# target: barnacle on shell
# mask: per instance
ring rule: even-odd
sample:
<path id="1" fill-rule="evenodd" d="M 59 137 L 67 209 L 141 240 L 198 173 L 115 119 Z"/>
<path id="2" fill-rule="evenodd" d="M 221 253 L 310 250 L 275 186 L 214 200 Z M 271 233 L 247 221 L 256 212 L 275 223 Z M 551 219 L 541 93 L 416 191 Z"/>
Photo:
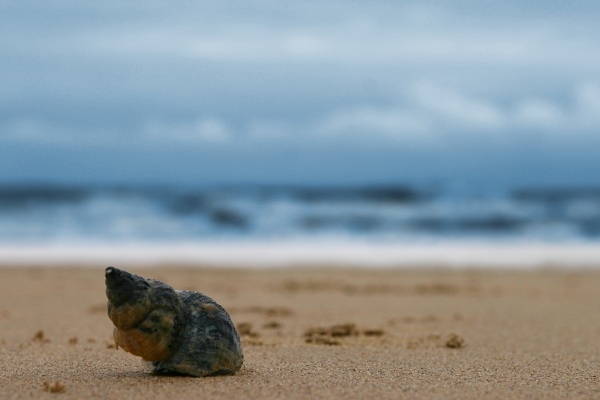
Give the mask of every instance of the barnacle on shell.
<path id="1" fill-rule="evenodd" d="M 227 312 L 213 300 L 201 293 L 189 291 L 177 291 L 161 281 L 144 278 L 113 267 L 109 267 L 105 269 L 106 285 L 106 292 L 108 299 L 108 315 L 115 326 L 113 334 L 116 346 L 153 363 L 155 373 L 172 373 L 199 376 L 233 373 L 242 366 L 243 358 L 239 335 Z"/>

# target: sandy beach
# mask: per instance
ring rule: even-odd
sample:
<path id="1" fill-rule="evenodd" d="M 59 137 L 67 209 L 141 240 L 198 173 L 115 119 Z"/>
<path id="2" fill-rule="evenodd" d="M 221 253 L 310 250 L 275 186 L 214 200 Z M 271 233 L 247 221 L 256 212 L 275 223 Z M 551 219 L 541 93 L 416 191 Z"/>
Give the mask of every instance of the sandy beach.
<path id="1" fill-rule="evenodd" d="M 205 265 L 189 266 L 165 265 L 129 268 L 125 265 L 116 265 L 146 277 L 159 279 L 178 289 L 198 290 L 212 297 L 229 311 L 242 336 L 245 364 L 236 375 L 201 378 L 150 375 L 141 359 L 114 347 L 111 321 L 107 318 L 103 264 L 82 267 L 4 266 L 0 269 L 0 399 L 58 398 L 62 399 L 241 398 L 314 398 L 507 399 L 600 398 L 600 272 L 592 269 L 532 269 L 528 270 L 405 268 L 368 269 L 324 266 L 261 269 L 211 268 Z"/>

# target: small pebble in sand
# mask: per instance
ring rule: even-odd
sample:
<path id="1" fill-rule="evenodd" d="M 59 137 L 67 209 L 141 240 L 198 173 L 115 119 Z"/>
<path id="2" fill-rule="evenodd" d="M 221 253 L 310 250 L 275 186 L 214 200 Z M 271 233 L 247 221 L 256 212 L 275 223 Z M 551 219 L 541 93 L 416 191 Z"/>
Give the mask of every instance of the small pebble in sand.
<path id="1" fill-rule="evenodd" d="M 280 323 L 277 321 L 271 321 L 264 324 L 263 323 L 263 328 L 270 329 L 277 329 L 281 328 L 281 323 Z"/>
<path id="2" fill-rule="evenodd" d="M 43 330 L 39 330 L 35 335 L 34 334 L 33 341 L 43 343 L 48 343 L 49 341 L 49 339 L 45 338 L 45 335 Z"/>
<path id="3" fill-rule="evenodd" d="M 328 337 L 324 336 L 315 336 L 311 337 L 307 337 L 305 340 L 306 343 L 314 344 L 329 345 L 336 346 L 341 344 L 342 343 L 338 340 L 332 339 Z"/>
<path id="4" fill-rule="evenodd" d="M 337 345 L 341 344 L 339 338 L 353 337 L 361 335 L 369 337 L 381 336 L 385 334 L 384 330 L 380 328 L 368 328 L 359 330 L 354 323 L 347 323 L 343 324 L 338 324 L 327 328 L 321 327 L 313 327 L 304 332 L 305 342 L 307 343 L 316 344 Z"/>
<path id="5" fill-rule="evenodd" d="M 364 329 L 361 333 L 365 336 L 382 336 L 386 333 L 385 332 L 383 329 L 377 328 L 371 328 L 367 329 Z"/>
<path id="6" fill-rule="evenodd" d="M 57 381 L 56 382 L 49 384 L 51 383 L 44 382 L 44 391 L 52 393 L 64 393 L 66 390 L 64 385 Z"/>
<path id="7" fill-rule="evenodd" d="M 347 323 L 341 324 L 334 325 L 328 328 L 321 327 L 317 327 L 311 328 L 306 331 L 304 335 L 306 337 L 311 337 L 324 336 L 337 337 L 358 336 L 358 331 L 354 323 Z"/>
<path id="8" fill-rule="evenodd" d="M 464 339 L 456 334 L 452 333 L 448 336 L 445 346 L 446 345 L 447 348 L 460 348 L 464 347 L 465 343 L 464 344 Z"/>
<path id="9" fill-rule="evenodd" d="M 253 327 L 251 323 L 247 322 L 242 322 L 237 325 L 236 328 L 240 336 L 245 336 L 253 338 L 259 337 L 260 336 L 257 332 L 253 331 Z"/>

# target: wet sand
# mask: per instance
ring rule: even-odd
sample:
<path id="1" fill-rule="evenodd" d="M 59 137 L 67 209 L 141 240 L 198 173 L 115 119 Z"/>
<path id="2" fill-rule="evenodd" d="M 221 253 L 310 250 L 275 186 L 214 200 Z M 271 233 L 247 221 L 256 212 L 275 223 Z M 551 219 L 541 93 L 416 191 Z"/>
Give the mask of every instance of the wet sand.
<path id="1" fill-rule="evenodd" d="M 106 314 L 103 265 L 80 268 L 0 267 L 0 399 L 160 398 L 408 398 L 413 399 L 600 398 L 600 272 L 596 270 L 545 270 L 513 271 L 465 269 L 365 269 L 330 267 L 251 269 L 164 266 L 123 268 L 143 276 L 162 280 L 178 289 L 198 290 L 214 298 L 229 311 L 241 334 L 245 358 L 244 367 L 236 375 L 201 378 L 150 375 L 141 359 L 114 347 L 111 323 Z"/>

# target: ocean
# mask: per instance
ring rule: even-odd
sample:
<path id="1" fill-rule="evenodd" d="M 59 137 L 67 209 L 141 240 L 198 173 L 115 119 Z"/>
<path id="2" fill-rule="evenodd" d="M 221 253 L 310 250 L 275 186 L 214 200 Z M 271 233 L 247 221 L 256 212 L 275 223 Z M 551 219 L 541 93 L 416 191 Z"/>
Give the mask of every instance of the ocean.
<path id="1" fill-rule="evenodd" d="M 396 185 L 323 187 L 268 185 L 234 185 L 197 188 L 158 186 L 92 186 L 32 185 L 0 185 L 0 261 L 10 262 L 38 260 L 46 258 L 77 260 L 92 259 L 115 259 L 152 261 L 171 258 L 194 261 L 257 263 L 266 262 L 370 262 L 376 264 L 383 259 L 393 263 L 423 260 L 432 263 L 495 261 L 514 259 L 512 264 L 525 260 L 533 248 L 542 254 L 530 261 L 551 263 L 561 257 L 552 254 L 560 248 L 570 249 L 564 260 L 576 260 L 578 253 L 596 257 L 600 242 L 600 188 L 519 188 L 503 191 L 449 190 Z M 508 253 L 496 252 L 492 254 L 489 249 L 505 249 Z"/>

